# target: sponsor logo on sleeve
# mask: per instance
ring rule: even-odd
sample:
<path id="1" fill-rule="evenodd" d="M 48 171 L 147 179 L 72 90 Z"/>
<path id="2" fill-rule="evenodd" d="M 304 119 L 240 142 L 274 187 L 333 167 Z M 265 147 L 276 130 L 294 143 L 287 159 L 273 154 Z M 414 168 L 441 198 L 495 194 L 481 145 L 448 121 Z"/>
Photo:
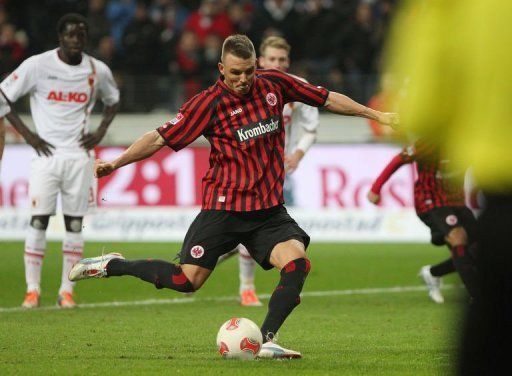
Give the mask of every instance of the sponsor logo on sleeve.
<path id="1" fill-rule="evenodd" d="M 184 117 L 181 113 L 178 113 L 175 118 L 165 123 L 163 126 L 164 129 L 169 127 L 175 125 L 181 121 Z"/>

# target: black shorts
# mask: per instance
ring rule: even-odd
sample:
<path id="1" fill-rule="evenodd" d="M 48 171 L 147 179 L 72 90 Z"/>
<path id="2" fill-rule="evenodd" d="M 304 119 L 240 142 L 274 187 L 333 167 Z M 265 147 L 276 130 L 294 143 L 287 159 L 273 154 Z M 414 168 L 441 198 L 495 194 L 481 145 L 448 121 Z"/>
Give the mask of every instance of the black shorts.
<path id="1" fill-rule="evenodd" d="M 197 265 L 212 270 L 214 269 L 220 256 L 230 251 L 240 243 L 244 245 L 258 264 L 267 270 L 273 267 L 269 261 L 270 253 L 276 244 L 292 239 L 300 240 L 306 248 L 309 244 L 310 238 L 289 215 L 284 206 L 280 205 L 269 209 L 246 212 L 240 212 L 216 210 L 202 210 L 188 229 L 180 254 L 180 263 Z"/>
<path id="2" fill-rule="evenodd" d="M 464 228 L 468 236 L 469 241 L 471 242 L 475 240 L 476 230 L 476 220 L 474 215 L 470 209 L 464 206 L 465 207 L 444 207 L 433 209 L 418 216 L 431 230 L 431 242 L 435 245 L 445 245 L 445 238 L 453 228 L 460 227 Z"/>

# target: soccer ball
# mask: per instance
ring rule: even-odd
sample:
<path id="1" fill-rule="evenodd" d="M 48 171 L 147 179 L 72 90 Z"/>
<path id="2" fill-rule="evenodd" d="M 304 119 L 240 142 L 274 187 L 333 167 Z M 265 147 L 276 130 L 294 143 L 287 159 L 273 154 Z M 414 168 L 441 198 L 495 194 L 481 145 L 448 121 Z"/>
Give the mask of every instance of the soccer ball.
<path id="1" fill-rule="evenodd" d="M 232 359 L 253 359 L 260 351 L 263 339 L 259 327 L 252 321 L 246 318 L 232 318 L 225 322 L 220 328 L 217 335 L 217 344 L 218 350 L 221 356 Z"/>

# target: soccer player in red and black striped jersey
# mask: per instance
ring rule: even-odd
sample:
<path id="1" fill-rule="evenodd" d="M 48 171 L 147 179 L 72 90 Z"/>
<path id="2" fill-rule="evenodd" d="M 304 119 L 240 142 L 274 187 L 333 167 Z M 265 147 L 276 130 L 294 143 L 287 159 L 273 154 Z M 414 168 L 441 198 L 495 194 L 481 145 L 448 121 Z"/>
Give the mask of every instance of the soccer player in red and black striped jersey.
<path id="1" fill-rule="evenodd" d="M 471 297 L 476 295 L 476 271 L 474 265 L 476 220 L 471 210 L 465 206 L 464 189 L 460 182 L 462 172 L 450 170 L 450 162 L 442 158 L 437 147 L 422 140 L 418 140 L 413 146 L 404 148 L 402 152 L 395 156 L 374 182 L 368 194 L 368 199 L 375 204 L 379 203 L 381 189 L 384 184 L 399 167 L 416 161 L 417 179 L 414 186 L 414 196 L 415 208 L 418 216 L 431 230 L 431 242 L 435 245 L 448 245 L 451 251 L 451 258 L 439 264 L 432 266 L 425 266 L 420 270 L 420 274 L 429 288 L 429 296 L 436 302 L 441 304 L 444 300 L 440 291 L 440 277 L 457 270 Z"/>
<path id="2" fill-rule="evenodd" d="M 98 177 L 102 177 L 125 165 L 147 158 L 166 145 L 177 152 L 202 135 L 211 143 L 210 167 L 203 179 L 202 210 L 190 226 L 183 243 L 179 265 L 159 260 L 124 260 L 120 254 L 111 254 L 101 257 L 81 260 L 70 273 L 70 279 L 75 280 L 96 277 L 131 275 L 155 284 L 157 288 L 168 288 L 183 292 L 191 292 L 200 288 L 214 269 L 218 258 L 241 243 L 247 248 L 253 258 L 265 269 L 276 268 L 280 270 L 280 280 L 269 301 L 267 315 L 261 328 L 264 340 L 259 356 L 277 358 L 301 358 L 300 352 L 285 349 L 275 344 L 274 337 L 286 318 L 300 302 L 300 293 L 311 266 L 305 251 L 310 241 L 309 237 L 289 215 L 283 205 L 284 155 L 284 134 L 282 112 L 284 104 L 291 102 L 301 102 L 318 107 L 323 106 L 331 112 L 374 119 L 384 124 L 393 125 L 399 122 L 396 114 L 376 111 L 357 103 L 345 96 L 304 82 L 278 70 L 257 70 L 254 46 L 245 35 L 232 35 L 224 41 L 219 65 L 220 77 L 216 83 L 184 104 L 175 118 L 138 139 L 120 156 L 112 162 L 97 161 L 95 172 Z"/>

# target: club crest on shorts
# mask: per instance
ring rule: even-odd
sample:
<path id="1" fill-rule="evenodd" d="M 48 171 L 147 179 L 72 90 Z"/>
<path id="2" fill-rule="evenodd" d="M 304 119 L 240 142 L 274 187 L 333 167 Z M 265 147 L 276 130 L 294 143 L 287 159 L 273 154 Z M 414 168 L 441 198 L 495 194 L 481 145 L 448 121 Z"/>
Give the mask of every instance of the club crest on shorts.
<path id="1" fill-rule="evenodd" d="M 451 226 L 457 224 L 458 220 L 456 216 L 452 214 L 453 215 L 448 215 L 446 218 L 446 223 Z"/>
<path id="2" fill-rule="evenodd" d="M 266 96 L 266 100 L 269 105 L 274 106 L 277 104 L 277 98 L 275 94 L 273 93 L 268 93 Z"/>
<path id="3" fill-rule="evenodd" d="M 197 259 L 202 257 L 204 255 L 204 251 L 205 252 L 203 247 L 199 245 L 196 245 L 191 248 L 190 253 L 192 257 Z"/>

